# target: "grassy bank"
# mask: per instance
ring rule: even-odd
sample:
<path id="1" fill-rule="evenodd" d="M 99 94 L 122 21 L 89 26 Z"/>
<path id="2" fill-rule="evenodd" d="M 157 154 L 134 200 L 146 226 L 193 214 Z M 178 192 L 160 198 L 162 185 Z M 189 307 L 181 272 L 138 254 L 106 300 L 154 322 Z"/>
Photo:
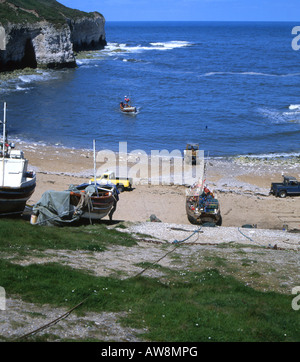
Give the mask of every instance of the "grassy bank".
<path id="1" fill-rule="evenodd" d="M 32 257 L 32 263 L 20 265 L 21 260 L 36 255 L 37 251 L 41 257 L 46 250 L 88 251 L 90 254 L 123 248 L 129 252 L 132 247 L 137 247 L 137 242 L 131 235 L 114 230 L 109 230 L 104 224 L 62 228 L 33 226 L 22 220 L 0 220 L 1 235 L 0 248 L 2 257 L 0 263 L 0 285 L 5 288 L 8 297 L 20 298 L 26 302 L 70 308 L 87 299 L 74 313 L 103 312 L 125 312 L 120 321 L 124 325 L 145 331 L 138 338 L 149 341 L 187 341 L 191 342 L 210 341 L 300 341 L 300 315 L 291 308 L 291 296 L 270 291 L 264 292 L 254 289 L 222 271 L 227 261 L 211 255 L 209 259 L 214 261 L 213 268 L 202 269 L 200 265 L 193 265 L 188 270 L 180 265 L 180 259 L 176 258 L 176 268 L 163 267 L 157 264 L 147 263 L 139 263 L 140 267 L 155 270 L 164 277 L 154 277 L 135 275 L 128 278 L 96 276 L 92 270 L 81 270 L 57 262 L 35 263 Z M 174 249 L 174 245 L 161 245 L 161 255 Z M 40 340 L 43 336 L 39 335 L 26 340 Z M 46 339 L 51 339 L 51 332 L 47 331 Z M 0 336 L 3 341 L 8 339 L 4 336 Z"/>
<path id="2" fill-rule="evenodd" d="M 104 224 L 96 226 L 91 225 L 87 226 L 71 227 L 67 227 L 63 228 L 55 227 L 32 226 L 29 222 L 21 220 L 0 220 L 1 235 L 0 252 L 8 252 L 16 257 L 30 253 L 33 251 L 42 251 L 48 249 L 52 249 L 56 250 L 60 249 L 77 250 L 104 251 L 108 245 L 120 245 L 131 246 L 136 244 L 136 240 L 128 235 L 119 232 L 115 230 L 107 230 Z"/>

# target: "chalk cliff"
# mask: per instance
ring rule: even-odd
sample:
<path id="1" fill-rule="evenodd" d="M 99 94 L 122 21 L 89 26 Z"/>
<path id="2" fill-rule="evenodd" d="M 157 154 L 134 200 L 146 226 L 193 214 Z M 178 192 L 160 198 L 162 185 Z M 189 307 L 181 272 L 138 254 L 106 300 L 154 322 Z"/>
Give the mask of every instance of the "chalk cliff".
<path id="1" fill-rule="evenodd" d="M 86 13 L 67 8 L 53 0 L 36 0 L 36 9 L 31 9 L 25 8 L 26 4 L 26 0 L 23 0 L 24 7 L 17 6 L 13 3 L 22 4 L 22 0 L 15 1 L 11 0 L 8 1 L 0 0 L 0 28 L 4 29 L 4 38 L 1 43 L 5 46 L 0 51 L 0 71 L 11 69 L 29 67 L 46 67 L 50 68 L 65 67 L 72 67 L 76 66 L 74 51 L 97 49 L 101 49 L 106 45 L 105 30 L 105 20 L 103 16 L 97 12 L 91 13 Z M 57 17 L 54 15 L 57 10 Z"/>
<path id="2" fill-rule="evenodd" d="M 104 29 L 105 22 L 104 18 L 100 14 L 95 12 L 93 20 L 91 22 L 91 18 L 84 17 L 76 19 L 72 19 L 67 22 L 69 26 L 71 31 L 71 41 L 73 45 L 73 49 L 76 51 L 85 50 L 99 49 L 103 48 L 106 44 L 105 35 L 105 27 Z"/>

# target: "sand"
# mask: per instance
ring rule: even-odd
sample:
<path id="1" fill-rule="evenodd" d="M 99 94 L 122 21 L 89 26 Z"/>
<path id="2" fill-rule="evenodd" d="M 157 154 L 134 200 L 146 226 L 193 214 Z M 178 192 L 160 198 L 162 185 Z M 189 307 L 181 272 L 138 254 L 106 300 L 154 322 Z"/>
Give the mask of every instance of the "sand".
<path id="1" fill-rule="evenodd" d="M 300 168 L 299 159 L 286 159 L 282 158 L 268 159 L 254 159 L 241 157 L 227 160 L 221 159 L 211 159 L 207 162 L 206 175 L 206 183 L 219 200 L 223 222 L 222 226 L 229 227 L 239 227 L 245 224 L 251 224 L 263 229 L 300 229 L 300 197 L 288 197 L 284 199 L 277 198 L 269 194 L 271 182 L 281 182 L 282 174 L 291 175 L 300 179 Z M 46 190 L 66 190 L 70 184 L 78 184 L 89 181 L 94 172 L 93 151 L 89 150 L 68 149 L 60 147 L 49 147 L 36 144 L 30 144 L 21 143 L 16 146 L 23 149 L 25 156 L 29 161 L 29 169 L 35 170 L 37 175 L 37 187 L 28 204 L 34 205 Z M 125 191 L 120 194 L 120 199 L 113 217 L 115 221 L 145 222 L 153 214 L 163 222 L 178 224 L 190 224 L 186 217 L 185 206 L 185 198 L 187 185 L 159 185 L 145 184 L 145 180 L 139 184 L 133 184 L 133 191 Z"/>

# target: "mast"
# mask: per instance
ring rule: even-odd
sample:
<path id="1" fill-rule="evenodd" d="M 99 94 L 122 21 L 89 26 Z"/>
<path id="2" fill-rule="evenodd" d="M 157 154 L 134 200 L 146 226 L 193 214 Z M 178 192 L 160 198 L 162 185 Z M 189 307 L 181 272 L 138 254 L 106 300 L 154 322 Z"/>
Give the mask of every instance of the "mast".
<path id="1" fill-rule="evenodd" d="M 97 193 L 98 196 L 98 191 L 96 177 L 96 151 L 95 140 L 93 140 L 93 151 L 94 167 L 94 181 L 95 189 Z"/>
<path id="2" fill-rule="evenodd" d="M 3 156 L 4 158 L 4 153 L 5 141 L 6 125 L 6 102 L 4 102 L 4 111 L 3 126 Z"/>
<path id="3" fill-rule="evenodd" d="M 4 177 L 5 155 L 5 144 L 6 124 L 6 102 L 4 102 L 4 108 L 3 125 L 3 133 L 2 156 L 2 188 L 4 185 Z"/>

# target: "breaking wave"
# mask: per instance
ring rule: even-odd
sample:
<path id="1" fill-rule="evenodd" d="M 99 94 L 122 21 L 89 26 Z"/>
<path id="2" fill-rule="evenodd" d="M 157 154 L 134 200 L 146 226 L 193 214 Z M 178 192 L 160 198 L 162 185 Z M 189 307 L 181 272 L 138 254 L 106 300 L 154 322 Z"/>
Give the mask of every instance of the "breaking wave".
<path id="1" fill-rule="evenodd" d="M 126 52 L 133 53 L 146 51 L 159 50 L 163 51 L 172 50 L 176 48 L 180 48 L 185 47 L 192 45 L 192 43 L 185 41 L 169 41 L 167 42 L 156 42 L 145 45 L 137 44 L 139 45 L 129 45 L 125 43 L 108 43 L 105 47 L 102 53 L 106 53 L 108 55 L 114 56 L 118 53 L 122 53 Z"/>
<path id="2" fill-rule="evenodd" d="M 300 112 L 300 105 L 298 104 L 291 104 L 288 108 L 291 110 L 295 110 Z"/>
<path id="3" fill-rule="evenodd" d="M 8 93 L 13 92 L 24 92 L 28 91 L 32 89 L 32 85 L 31 84 L 35 82 L 42 82 L 57 78 L 57 77 L 53 72 L 49 71 L 49 72 L 44 71 L 42 72 L 31 74 L 18 74 L 13 77 L 12 77 L 1 82 L 0 83 L 1 87 L 0 88 L 0 94 Z"/>
<path id="4" fill-rule="evenodd" d="M 300 124 L 300 104 L 299 107 L 293 107 L 289 106 L 289 111 L 285 111 L 266 108 L 260 108 L 259 111 L 264 117 L 271 121 L 271 123 L 275 124 L 279 124 L 292 123 Z"/>
<path id="5" fill-rule="evenodd" d="M 22 82 L 27 84 L 30 83 L 38 81 L 38 82 L 43 81 L 48 81 L 48 80 L 57 78 L 58 77 L 54 75 L 55 73 L 50 71 L 48 72 L 43 72 L 35 74 L 25 75 L 21 75 L 18 77 Z"/>
<path id="6" fill-rule="evenodd" d="M 273 74 L 257 72 L 206 72 L 208 73 L 200 74 L 199 77 L 207 77 L 219 75 L 221 76 L 234 75 L 240 75 L 255 76 L 274 77 L 289 77 L 300 76 L 300 73 L 296 73 L 280 74 Z"/>

